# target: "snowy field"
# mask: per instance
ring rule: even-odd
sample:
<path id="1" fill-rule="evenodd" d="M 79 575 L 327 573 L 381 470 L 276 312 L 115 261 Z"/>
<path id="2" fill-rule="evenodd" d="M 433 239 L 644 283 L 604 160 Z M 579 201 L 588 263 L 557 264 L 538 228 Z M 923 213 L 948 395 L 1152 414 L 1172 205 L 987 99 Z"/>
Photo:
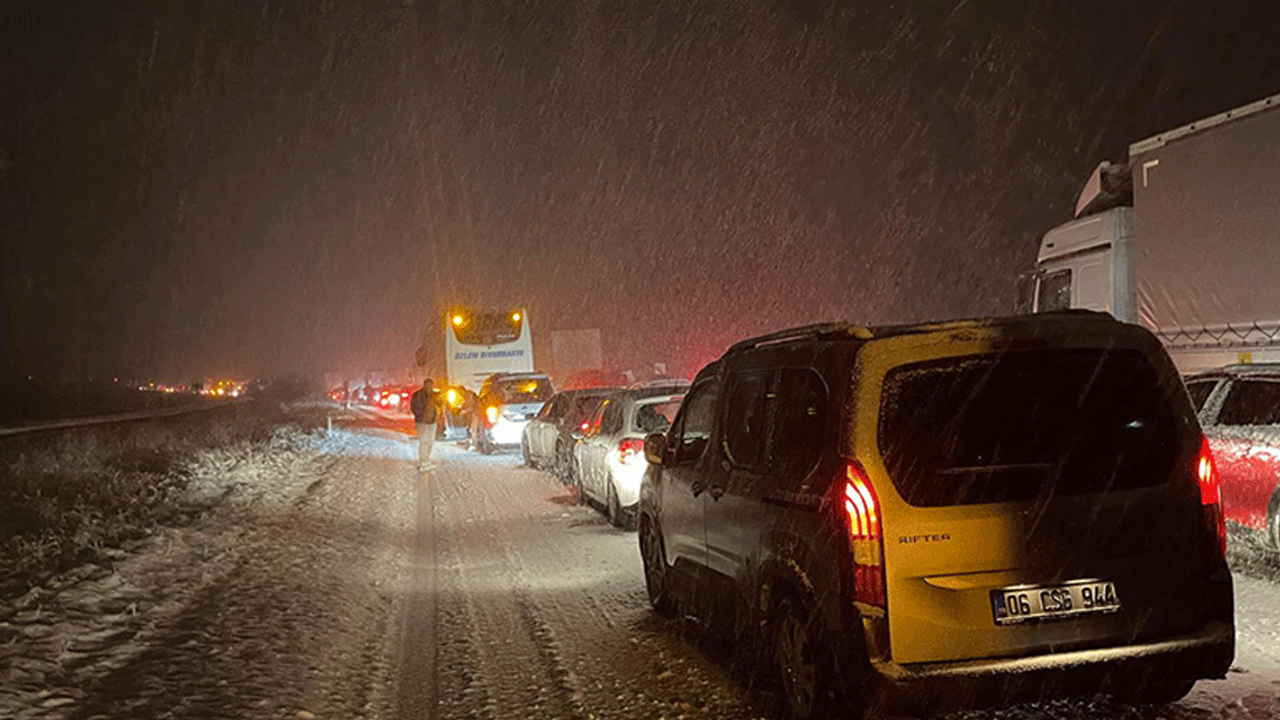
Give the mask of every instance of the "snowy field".
<path id="1" fill-rule="evenodd" d="M 416 449 L 397 419 L 371 418 L 354 426 L 341 422 L 331 433 L 282 432 L 246 451 L 205 451 L 193 470 L 187 492 L 218 504 L 190 525 L 162 529 L 131 551 L 115 550 L 111 565 L 85 564 L 0 607 L 0 718 L 642 718 L 774 718 L 770 693 L 750 680 L 726 648 L 698 636 L 681 620 L 661 620 L 647 608 L 635 535 L 612 528 L 596 513 L 578 505 L 549 474 L 519 467 L 518 455 L 483 456 L 438 444 L 439 468 L 420 477 L 413 465 Z M 1226 681 L 1201 682 L 1185 701 L 1167 708 L 1141 712 L 1104 702 L 1067 701 L 959 715 L 968 718 L 1280 718 L 1280 615 L 1276 583 L 1264 577 L 1236 576 L 1239 643 L 1236 664 Z"/>

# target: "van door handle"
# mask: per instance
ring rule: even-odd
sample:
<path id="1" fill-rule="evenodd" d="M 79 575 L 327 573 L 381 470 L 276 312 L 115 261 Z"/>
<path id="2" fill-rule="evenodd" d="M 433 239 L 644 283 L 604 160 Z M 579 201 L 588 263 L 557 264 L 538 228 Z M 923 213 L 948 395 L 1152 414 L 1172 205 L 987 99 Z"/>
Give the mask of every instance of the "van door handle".
<path id="1" fill-rule="evenodd" d="M 709 489 L 709 493 L 714 500 L 718 500 L 725 494 L 725 490 L 722 486 L 718 485 L 712 485 Z"/>
<path id="2" fill-rule="evenodd" d="M 695 481 L 691 483 L 690 488 L 693 496 L 696 497 L 700 495 L 706 488 L 700 481 Z"/>

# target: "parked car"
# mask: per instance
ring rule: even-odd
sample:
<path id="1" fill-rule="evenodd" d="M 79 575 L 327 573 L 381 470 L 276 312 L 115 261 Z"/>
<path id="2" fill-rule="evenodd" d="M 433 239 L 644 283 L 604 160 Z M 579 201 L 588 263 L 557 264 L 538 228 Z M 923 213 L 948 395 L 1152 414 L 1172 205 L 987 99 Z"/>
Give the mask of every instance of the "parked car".
<path id="1" fill-rule="evenodd" d="M 593 388 L 560 392 L 550 398 L 541 411 L 527 426 L 521 448 L 527 466 L 550 469 L 560 477 L 567 477 L 567 466 L 572 458 L 572 448 L 577 443 L 572 431 L 585 429 L 584 425 L 607 395 L 615 390 L 611 388 Z"/>
<path id="2" fill-rule="evenodd" d="M 630 528 L 634 526 L 640 483 L 648 465 L 643 452 L 644 439 L 648 434 L 666 432 L 683 397 L 678 388 L 656 386 L 616 392 L 604 400 L 587 426 L 580 441 L 574 447 L 574 478 L 580 501 L 596 504 L 604 509 L 608 520 L 617 527 Z"/>
<path id="3" fill-rule="evenodd" d="M 525 427 L 541 410 L 544 404 L 554 393 L 552 383 L 547 375 L 540 373 L 495 373 L 487 377 L 482 384 L 470 430 L 471 447 L 486 455 L 500 448 L 514 448 L 520 446 Z"/>
<path id="4" fill-rule="evenodd" d="M 1247 364 L 1229 366 L 1221 370 L 1192 377 L 1186 384 L 1215 457 L 1221 477 L 1223 507 L 1226 520 L 1263 533 L 1273 549 L 1280 550 L 1280 364 Z"/>
<path id="5" fill-rule="evenodd" d="M 669 431 L 645 439 L 650 468 L 641 485 L 639 540 L 649 601 L 660 612 L 680 610 L 714 629 L 723 629 L 776 663 L 786 704 L 797 718 L 907 705 L 931 710 L 957 704 L 973 706 L 1068 694 L 1108 692 L 1129 703 L 1164 703 L 1185 696 L 1198 678 L 1224 678 L 1234 656 L 1233 590 L 1213 459 L 1175 367 L 1152 333 L 1099 314 L 1078 311 L 1017 318 L 873 328 L 834 324 L 795 329 L 738 343 L 697 375 Z"/>

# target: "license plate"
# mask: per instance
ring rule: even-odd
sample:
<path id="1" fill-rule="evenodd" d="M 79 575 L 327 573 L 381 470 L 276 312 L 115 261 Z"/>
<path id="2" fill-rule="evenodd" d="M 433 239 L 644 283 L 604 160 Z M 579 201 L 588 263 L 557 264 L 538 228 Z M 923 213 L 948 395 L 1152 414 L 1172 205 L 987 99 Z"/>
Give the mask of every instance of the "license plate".
<path id="1" fill-rule="evenodd" d="M 1055 586 L 1017 586 L 990 591 L 994 620 L 997 625 L 1011 625 L 1030 621 L 1061 618 L 1092 614 L 1114 613 L 1122 608 L 1114 583 L 1097 580 L 1079 580 Z"/>

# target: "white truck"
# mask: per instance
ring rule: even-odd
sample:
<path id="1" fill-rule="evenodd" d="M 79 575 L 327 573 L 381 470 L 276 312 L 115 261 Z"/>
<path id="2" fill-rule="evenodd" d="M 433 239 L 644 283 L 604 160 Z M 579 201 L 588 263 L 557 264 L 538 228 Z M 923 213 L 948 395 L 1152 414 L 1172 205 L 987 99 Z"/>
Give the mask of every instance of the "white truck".
<path id="1" fill-rule="evenodd" d="M 1131 144 L 1127 163 L 1101 163 L 1087 182 L 1077 201 L 1075 219 L 1048 231 L 1040 244 L 1035 270 L 1020 277 L 1019 311 L 1032 312 L 1079 308 L 1109 312 L 1119 320 L 1144 324 L 1161 338 L 1181 371 L 1188 374 L 1235 363 L 1280 361 L 1280 94 Z"/>

